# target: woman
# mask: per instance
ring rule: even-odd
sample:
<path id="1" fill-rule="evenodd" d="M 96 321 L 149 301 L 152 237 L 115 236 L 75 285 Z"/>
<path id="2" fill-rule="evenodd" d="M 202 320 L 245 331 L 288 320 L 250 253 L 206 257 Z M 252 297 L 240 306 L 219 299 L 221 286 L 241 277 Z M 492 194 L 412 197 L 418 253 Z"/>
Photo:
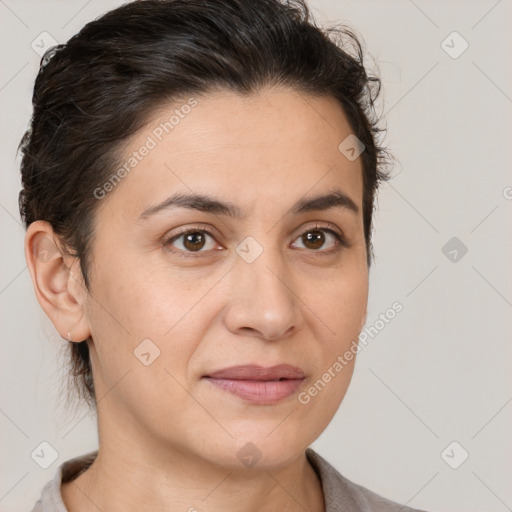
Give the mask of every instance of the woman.
<path id="1" fill-rule="evenodd" d="M 34 89 L 32 125 L 22 141 L 21 215 L 27 227 L 26 255 L 37 299 L 63 338 L 69 341 L 72 369 L 82 396 L 98 413 L 99 450 L 64 463 L 44 489 L 34 511 L 224 510 L 265 511 L 412 511 L 346 479 L 309 447 L 327 426 L 345 396 L 353 371 L 358 336 L 366 318 L 374 197 L 380 181 L 386 179 L 373 104 L 380 81 L 365 74 L 359 42 L 348 30 L 337 40 L 315 26 L 302 3 L 283 4 L 273 0 L 166 0 L 129 3 L 84 26 L 81 32 L 45 55 Z"/>

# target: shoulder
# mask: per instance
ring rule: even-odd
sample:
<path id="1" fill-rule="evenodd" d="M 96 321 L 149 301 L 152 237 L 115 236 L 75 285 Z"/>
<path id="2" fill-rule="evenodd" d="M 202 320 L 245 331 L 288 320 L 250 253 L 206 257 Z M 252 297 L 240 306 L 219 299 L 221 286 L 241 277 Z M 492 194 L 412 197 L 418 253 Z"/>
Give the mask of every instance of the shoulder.
<path id="1" fill-rule="evenodd" d="M 43 487 L 40 498 L 35 504 L 31 512 L 68 512 L 62 499 L 61 490 L 61 486 L 62 482 L 67 482 L 72 480 L 89 467 L 97 456 L 97 450 L 68 460 L 59 466 L 53 478 Z"/>
<path id="2" fill-rule="evenodd" d="M 326 507 L 326 512 L 335 512 L 345 510 L 356 510 L 360 512 L 426 512 L 416 509 L 414 509 L 390 500 L 360 485 L 353 482 L 339 473 L 336 469 L 318 454 L 309 447 L 306 451 L 306 455 L 309 461 L 321 479 Z"/>

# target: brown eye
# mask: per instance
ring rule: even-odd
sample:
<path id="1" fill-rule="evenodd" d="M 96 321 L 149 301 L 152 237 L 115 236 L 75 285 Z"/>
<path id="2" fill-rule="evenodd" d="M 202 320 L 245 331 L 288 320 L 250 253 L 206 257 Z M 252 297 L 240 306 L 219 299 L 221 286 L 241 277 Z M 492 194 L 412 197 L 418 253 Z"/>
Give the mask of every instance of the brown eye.
<path id="1" fill-rule="evenodd" d="M 168 240 L 165 245 L 170 245 L 183 252 L 187 252 L 191 253 L 204 252 L 207 250 L 215 248 L 216 246 L 212 235 L 206 231 L 194 229 L 196 230 L 190 230 L 175 236 Z M 208 248 L 208 239 L 212 239 Z"/>
<path id="2" fill-rule="evenodd" d="M 349 247 L 342 235 L 332 229 L 316 227 L 304 232 L 298 239 L 302 245 L 297 246 L 300 248 L 306 249 L 323 254 L 335 253 L 343 247 Z M 325 245 L 329 245 L 326 248 Z"/>
<path id="3" fill-rule="evenodd" d="M 315 231 L 310 231 L 302 235 L 302 240 L 304 244 L 307 248 L 314 249 L 320 249 L 325 242 L 325 234 L 321 231 L 317 230 Z"/>
<path id="4" fill-rule="evenodd" d="M 183 244 L 185 248 L 192 251 L 196 251 L 200 250 L 204 247 L 205 243 L 205 238 L 204 233 L 198 232 L 189 233 L 184 235 Z"/>

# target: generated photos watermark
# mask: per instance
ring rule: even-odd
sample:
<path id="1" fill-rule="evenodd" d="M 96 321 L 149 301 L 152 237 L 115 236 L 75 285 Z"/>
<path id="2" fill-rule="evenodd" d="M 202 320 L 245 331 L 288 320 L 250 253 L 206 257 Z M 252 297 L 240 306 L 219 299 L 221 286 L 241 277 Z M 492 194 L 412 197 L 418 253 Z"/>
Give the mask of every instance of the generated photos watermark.
<path id="1" fill-rule="evenodd" d="M 198 105 L 198 101 L 194 97 L 190 97 L 187 102 L 174 110 L 172 115 L 165 121 L 160 122 L 147 137 L 144 143 L 128 157 L 116 171 L 111 175 L 107 181 L 100 186 L 95 188 L 93 192 L 94 197 L 99 200 L 104 199 L 108 193 L 112 191 L 148 154 L 158 146 L 158 144 L 178 126 L 183 119 Z"/>
<path id="2" fill-rule="evenodd" d="M 354 358 L 362 349 L 368 345 L 370 339 L 374 338 L 403 310 L 403 306 L 399 301 L 395 301 L 385 312 L 380 314 L 377 320 L 374 321 L 372 325 L 365 327 L 358 336 L 357 340 L 353 340 L 350 347 L 343 354 L 338 356 L 332 364 L 308 389 L 299 393 L 298 400 L 301 404 L 306 405 L 326 387 Z"/>

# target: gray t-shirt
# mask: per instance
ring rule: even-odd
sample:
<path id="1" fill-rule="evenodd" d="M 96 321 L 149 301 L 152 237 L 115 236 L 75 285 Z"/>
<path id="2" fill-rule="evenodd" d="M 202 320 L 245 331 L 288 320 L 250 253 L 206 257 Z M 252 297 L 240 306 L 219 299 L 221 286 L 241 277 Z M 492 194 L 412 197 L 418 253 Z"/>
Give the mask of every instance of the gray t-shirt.
<path id="1" fill-rule="evenodd" d="M 318 475 L 321 481 L 326 507 L 325 512 L 426 512 L 397 504 L 349 480 L 342 475 L 324 459 L 309 447 L 306 451 L 306 456 Z M 89 453 L 69 460 L 60 465 L 54 478 L 45 485 L 40 498 L 35 505 L 31 512 L 69 512 L 64 505 L 60 489 L 61 483 L 71 481 L 90 466 L 97 455 L 97 451 Z"/>

